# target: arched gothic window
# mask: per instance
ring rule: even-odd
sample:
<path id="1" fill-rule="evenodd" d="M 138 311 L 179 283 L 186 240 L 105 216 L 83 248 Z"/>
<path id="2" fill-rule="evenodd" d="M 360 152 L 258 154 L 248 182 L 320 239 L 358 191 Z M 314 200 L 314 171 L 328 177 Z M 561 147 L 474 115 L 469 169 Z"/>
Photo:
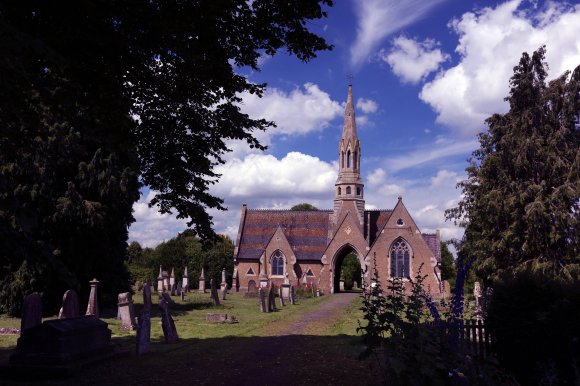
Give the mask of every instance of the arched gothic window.
<path id="1" fill-rule="evenodd" d="M 342 151 L 341 154 L 341 167 L 344 168 L 344 157 L 345 159 L 344 151 Z"/>
<path id="2" fill-rule="evenodd" d="M 351 188 L 349 185 L 346 189 L 346 194 L 349 195 L 351 194 Z"/>
<path id="3" fill-rule="evenodd" d="M 283 276 L 284 274 L 284 256 L 280 250 L 276 250 L 273 254 L 271 258 L 271 274 L 274 276 Z"/>
<path id="4" fill-rule="evenodd" d="M 356 150 L 354 153 L 353 161 L 353 165 L 354 169 L 357 169 L 357 154 L 358 154 Z"/>
<path id="5" fill-rule="evenodd" d="M 338 194 L 340 197 L 341 193 L 341 187 L 338 187 Z"/>
<path id="6" fill-rule="evenodd" d="M 347 168 L 350 168 L 351 162 L 351 153 L 349 149 L 347 152 Z"/>
<path id="7" fill-rule="evenodd" d="M 391 246 L 390 257 L 391 269 L 390 276 L 393 277 L 404 277 L 402 278 L 410 277 L 410 256 L 411 254 L 410 249 L 406 241 L 402 238 L 398 238 Z"/>
<path id="8" fill-rule="evenodd" d="M 359 196 L 361 195 L 361 191 L 360 187 L 357 187 L 356 189 L 358 197 Z"/>

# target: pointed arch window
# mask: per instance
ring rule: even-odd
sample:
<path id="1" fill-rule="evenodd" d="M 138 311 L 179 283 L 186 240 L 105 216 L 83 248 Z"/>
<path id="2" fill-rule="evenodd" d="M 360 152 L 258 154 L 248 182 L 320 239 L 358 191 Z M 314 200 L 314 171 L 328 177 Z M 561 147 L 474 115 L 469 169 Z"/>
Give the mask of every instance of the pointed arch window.
<path id="1" fill-rule="evenodd" d="M 341 167 L 344 168 L 344 161 L 345 155 L 343 150 L 341 153 Z"/>
<path id="2" fill-rule="evenodd" d="M 351 153 L 349 149 L 347 152 L 347 168 L 350 168 L 351 162 Z"/>
<path id="3" fill-rule="evenodd" d="M 276 276 L 283 276 L 284 274 L 284 256 L 280 250 L 276 250 L 272 255 L 271 260 L 271 275 Z"/>
<path id="4" fill-rule="evenodd" d="M 357 169 L 358 160 L 357 156 L 358 152 L 356 151 L 354 152 L 353 163 L 353 168 L 356 169 Z"/>
<path id="5" fill-rule="evenodd" d="M 340 186 L 339 188 L 338 186 L 338 195 L 340 196 L 342 191 Z"/>
<path id="6" fill-rule="evenodd" d="M 349 185 L 346 189 L 346 193 L 347 195 L 351 195 L 351 188 Z"/>
<path id="7" fill-rule="evenodd" d="M 393 277 L 399 277 L 403 278 L 410 277 L 410 261 L 411 251 L 409 246 L 405 240 L 399 237 L 391 246 L 390 255 L 390 267 L 391 265 L 390 276 Z"/>

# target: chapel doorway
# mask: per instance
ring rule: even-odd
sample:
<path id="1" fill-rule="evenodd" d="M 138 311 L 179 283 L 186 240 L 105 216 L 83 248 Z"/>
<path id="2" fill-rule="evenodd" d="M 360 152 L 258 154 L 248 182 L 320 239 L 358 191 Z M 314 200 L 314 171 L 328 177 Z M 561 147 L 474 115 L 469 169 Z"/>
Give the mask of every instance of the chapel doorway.
<path id="1" fill-rule="evenodd" d="M 360 261 L 356 252 L 351 246 L 345 246 L 336 256 L 333 272 L 333 293 L 348 292 L 355 291 L 361 288 L 361 266 Z"/>

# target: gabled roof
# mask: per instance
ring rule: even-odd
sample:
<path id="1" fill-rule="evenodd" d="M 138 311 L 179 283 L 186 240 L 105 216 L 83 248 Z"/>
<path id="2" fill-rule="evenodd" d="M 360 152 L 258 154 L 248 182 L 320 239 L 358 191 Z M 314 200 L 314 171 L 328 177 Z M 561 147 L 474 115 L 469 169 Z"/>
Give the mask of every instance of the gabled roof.
<path id="1" fill-rule="evenodd" d="M 429 248 L 432 252 L 434 256 L 437 260 L 437 262 L 441 262 L 441 255 L 440 238 L 438 234 L 437 233 L 431 234 L 422 233 L 422 237 L 425 242 Z"/>
<path id="2" fill-rule="evenodd" d="M 330 223 L 329 217 L 332 212 L 324 210 L 308 211 L 276 210 L 247 210 L 242 232 L 238 247 L 237 258 L 242 260 L 247 259 L 259 259 L 269 241 L 277 229 L 281 227 L 289 243 L 292 247 L 297 260 L 316 260 L 320 259 L 328 242 Z"/>
<path id="3" fill-rule="evenodd" d="M 369 245 L 372 245 L 387 222 L 392 214 L 392 210 L 365 210 L 364 215 L 364 223 L 365 237 L 368 241 Z"/>

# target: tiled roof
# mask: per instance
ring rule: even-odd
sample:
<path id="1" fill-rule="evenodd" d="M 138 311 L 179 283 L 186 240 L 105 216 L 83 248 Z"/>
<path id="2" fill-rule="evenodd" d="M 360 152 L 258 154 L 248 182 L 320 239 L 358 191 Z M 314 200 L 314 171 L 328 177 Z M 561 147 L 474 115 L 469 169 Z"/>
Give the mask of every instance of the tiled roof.
<path id="1" fill-rule="evenodd" d="M 369 245 L 372 245 L 385 225 L 392 214 L 392 210 L 365 210 L 364 219 L 365 238 L 369 241 Z"/>
<path id="2" fill-rule="evenodd" d="M 323 210 L 311 211 L 271 210 L 247 210 L 238 249 L 237 259 L 258 259 L 269 241 L 280 225 L 294 251 L 297 260 L 316 260 L 320 259 L 327 245 L 330 225 L 329 217 L 332 212 Z"/>
<path id="3" fill-rule="evenodd" d="M 439 238 L 437 234 L 424 234 L 426 233 L 422 234 L 423 239 L 437 260 L 439 263 L 441 259 L 441 253 L 440 242 Z"/>

